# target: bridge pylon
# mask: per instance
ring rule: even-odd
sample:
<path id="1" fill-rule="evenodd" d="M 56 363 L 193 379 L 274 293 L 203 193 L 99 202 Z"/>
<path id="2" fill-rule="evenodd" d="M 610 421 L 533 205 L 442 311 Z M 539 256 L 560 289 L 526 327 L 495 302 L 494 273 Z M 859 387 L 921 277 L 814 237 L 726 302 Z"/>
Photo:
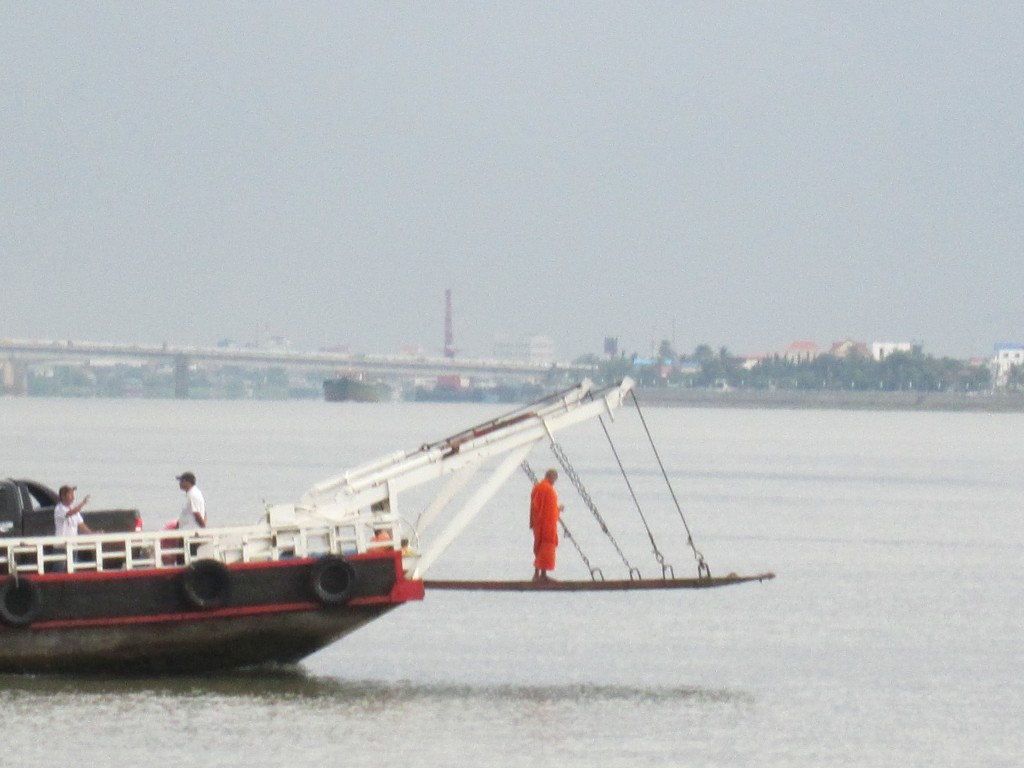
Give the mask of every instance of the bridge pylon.
<path id="1" fill-rule="evenodd" d="M 190 363 L 189 359 L 186 355 L 180 354 L 175 356 L 174 361 L 174 373 L 175 399 L 189 399 L 189 369 Z"/>
<path id="2" fill-rule="evenodd" d="M 27 384 L 28 374 L 26 365 L 12 357 L 5 359 L 0 367 L 0 392 L 15 395 L 23 395 L 27 393 Z"/>

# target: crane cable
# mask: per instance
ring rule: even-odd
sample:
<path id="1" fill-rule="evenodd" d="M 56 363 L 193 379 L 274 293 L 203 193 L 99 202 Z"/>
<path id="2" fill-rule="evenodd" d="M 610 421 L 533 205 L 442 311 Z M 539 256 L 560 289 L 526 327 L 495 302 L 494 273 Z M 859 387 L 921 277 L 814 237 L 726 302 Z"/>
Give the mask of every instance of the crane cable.
<path id="1" fill-rule="evenodd" d="M 572 483 L 579 493 L 584 502 L 593 514 L 601 529 L 606 535 L 627 568 L 631 580 L 635 579 L 639 580 L 642 578 L 638 569 L 632 566 L 608 527 L 589 494 L 583 485 L 581 480 L 569 461 L 567 456 L 559 444 L 552 440 L 550 447 Z"/>
<path id="2" fill-rule="evenodd" d="M 702 554 L 697 548 L 693 540 L 692 534 L 670 481 L 647 424 L 634 391 L 630 389 L 630 393 L 651 447 L 677 510 L 687 534 L 687 543 L 693 552 L 697 563 L 698 577 L 710 577 L 710 570 Z"/>
<path id="3" fill-rule="evenodd" d="M 591 565 L 590 561 L 579 545 L 560 515 L 559 516 L 559 523 L 565 538 L 572 544 L 580 556 L 588 570 L 592 580 L 599 580 L 604 581 L 604 576 L 600 568 Z M 525 460 L 521 463 L 521 467 L 531 482 L 531 487 L 536 485 L 538 481 L 537 477 L 528 462 Z"/>
<path id="4" fill-rule="evenodd" d="M 671 565 L 666 563 L 663 555 L 660 551 L 651 530 L 621 459 L 603 418 L 599 417 L 599 421 L 610 446 L 613 455 L 617 463 L 625 483 L 649 538 L 654 556 L 661 568 L 663 578 L 674 578 L 674 570 Z"/>

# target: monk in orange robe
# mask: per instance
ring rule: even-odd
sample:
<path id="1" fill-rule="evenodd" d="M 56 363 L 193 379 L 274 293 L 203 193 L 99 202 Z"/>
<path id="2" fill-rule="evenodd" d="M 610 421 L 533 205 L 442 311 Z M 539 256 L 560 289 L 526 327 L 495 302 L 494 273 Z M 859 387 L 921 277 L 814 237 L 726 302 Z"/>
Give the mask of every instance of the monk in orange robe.
<path id="1" fill-rule="evenodd" d="M 554 469 L 549 469 L 542 480 L 535 485 L 531 494 L 530 524 L 534 537 L 534 571 L 533 580 L 549 580 L 548 571 L 555 569 L 555 556 L 558 543 L 558 524 L 560 512 L 563 508 L 558 503 L 558 496 L 553 486 L 559 475 Z"/>

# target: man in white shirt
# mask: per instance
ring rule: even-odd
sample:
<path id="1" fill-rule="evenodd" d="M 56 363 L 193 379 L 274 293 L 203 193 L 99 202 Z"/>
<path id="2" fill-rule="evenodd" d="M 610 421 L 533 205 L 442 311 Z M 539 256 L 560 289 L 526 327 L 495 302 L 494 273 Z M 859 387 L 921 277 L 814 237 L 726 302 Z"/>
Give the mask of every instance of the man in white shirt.
<path id="1" fill-rule="evenodd" d="M 90 499 L 89 494 L 77 505 L 73 506 L 75 486 L 62 485 L 58 491 L 59 501 L 54 510 L 55 535 L 62 537 L 73 537 L 80 533 L 87 534 L 92 532 L 85 523 L 81 513 L 82 509 Z"/>
<path id="2" fill-rule="evenodd" d="M 196 485 L 195 475 L 191 472 L 185 472 L 175 478 L 179 481 L 179 487 L 186 493 L 186 500 L 178 520 L 178 529 L 201 528 L 206 528 L 205 500 L 202 493 Z"/>

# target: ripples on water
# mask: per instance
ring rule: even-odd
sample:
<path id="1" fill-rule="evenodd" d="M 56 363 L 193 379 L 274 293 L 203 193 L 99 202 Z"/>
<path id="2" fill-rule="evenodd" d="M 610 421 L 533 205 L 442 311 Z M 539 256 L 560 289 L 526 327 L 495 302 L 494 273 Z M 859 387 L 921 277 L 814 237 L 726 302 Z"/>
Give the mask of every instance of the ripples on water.
<path id="1" fill-rule="evenodd" d="M 102 680 L 54 678 L 4 678 L 0 701 L 13 720 L 4 752 L 18 755 L 20 764 L 55 764 L 78 754 L 92 765 L 126 765 L 135 761 L 171 765 L 199 759 L 206 765 L 314 764 L 374 765 L 382 760 L 408 759 L 429 764 L 529 764 L 570 749 L 597 758 L 601 752 L 618 760 L 626 751 L 666 753 L 664 747 L 643 747 L 650 718 L 688 709 L 698 713 L 751 705 L 749 695 L 682 687 L 617 686 L 582 684 L 559 686 L 490 685 L 361 681 L 313 677 L 300 670 L 263 670 L 204 678 Z M 46 722 L 77 722 L 82 736 L 67 744 L 44 737 L 30 720 L 45 711 Z"/>
<path id="2" fill-rule="evenodd" d="M 1024 748 L 1016 713 L 1024 711 L 1020 564 L 1024 549 L 1024 443 L 1018 415 L 678 410 L 646 411 L 693 534 L 715 573 L 777 571 L 776 581 L 700 592 L 545 595 L 429 594 L 424 602 L 403 607 L 297 666 L 191 679 L 0 677 L 0 704 L 7 720 L 0 764 L 179 765 L 377 764 L 535 766 L 741 765 L 796 766 L 1017 765 Z M 151 530 L 176 513 L 181 501 L 173 476 L 185 468 L 197 471 L 215 523 L 239 524 L 258 518 L 262 500 L 293 501 L 309 485 L 344 468 L 399 448 L 411 448 L 497 414 L 486 406 L 0 400 L 0 474 L 76 483 L 100 505 L 138 504 Z M 438 564 L 433 576 L 519 578 L 530 573 L 525 482 L 513 482 Z M 648 541 L 598 432 L 568 433 L 563 442 L 626 553 L 649 576 L 656 572 Z M 627 467 L 644 467 L 632 475 L 652 529 L 677 574 L 688 575 L 692 563 L 675 507 L 660 496 L 660 478 L 639 432 L 623 411 L 612 428 Z M 575 535 L 611 579 L 623 567 L 567 484 L 559 485 Z M 562 578 L 584 578 L 587 571 L 564 544 L 558 569 Z M 538 471 L 553 461 L 542 449 L 529 459 Z M 410 496 L 401 512 L 414 520 L 419 502 Z"/>
<path id="3" fill-rule="evenodd" d="M 122 706 L 131 699 L 134 704 L 153 697 L 212 702 L 263 701 L 270 698 L 276 701 L 355 709 L 361 712 L 371 709 L 420 702 L 441 705 L 455 701 L 470 703 L 520 701 L 541 704 L 580 703 L 602 704 L 650 702 L 749 703 L 747 694 L 688 687 L 656 688 L 641 686 L 581 684 L 559 685 L 480 685 L 445 683 L 384 682 L 373 680 L 343 680 L 315 676 L 300 666 L 282 667 L 267 666 L 254 670 L 245 670 L 201 677 L 139 677 L 3 676 L 3 693 L 11 703 L 73 695 L 95 707 Z"/>

